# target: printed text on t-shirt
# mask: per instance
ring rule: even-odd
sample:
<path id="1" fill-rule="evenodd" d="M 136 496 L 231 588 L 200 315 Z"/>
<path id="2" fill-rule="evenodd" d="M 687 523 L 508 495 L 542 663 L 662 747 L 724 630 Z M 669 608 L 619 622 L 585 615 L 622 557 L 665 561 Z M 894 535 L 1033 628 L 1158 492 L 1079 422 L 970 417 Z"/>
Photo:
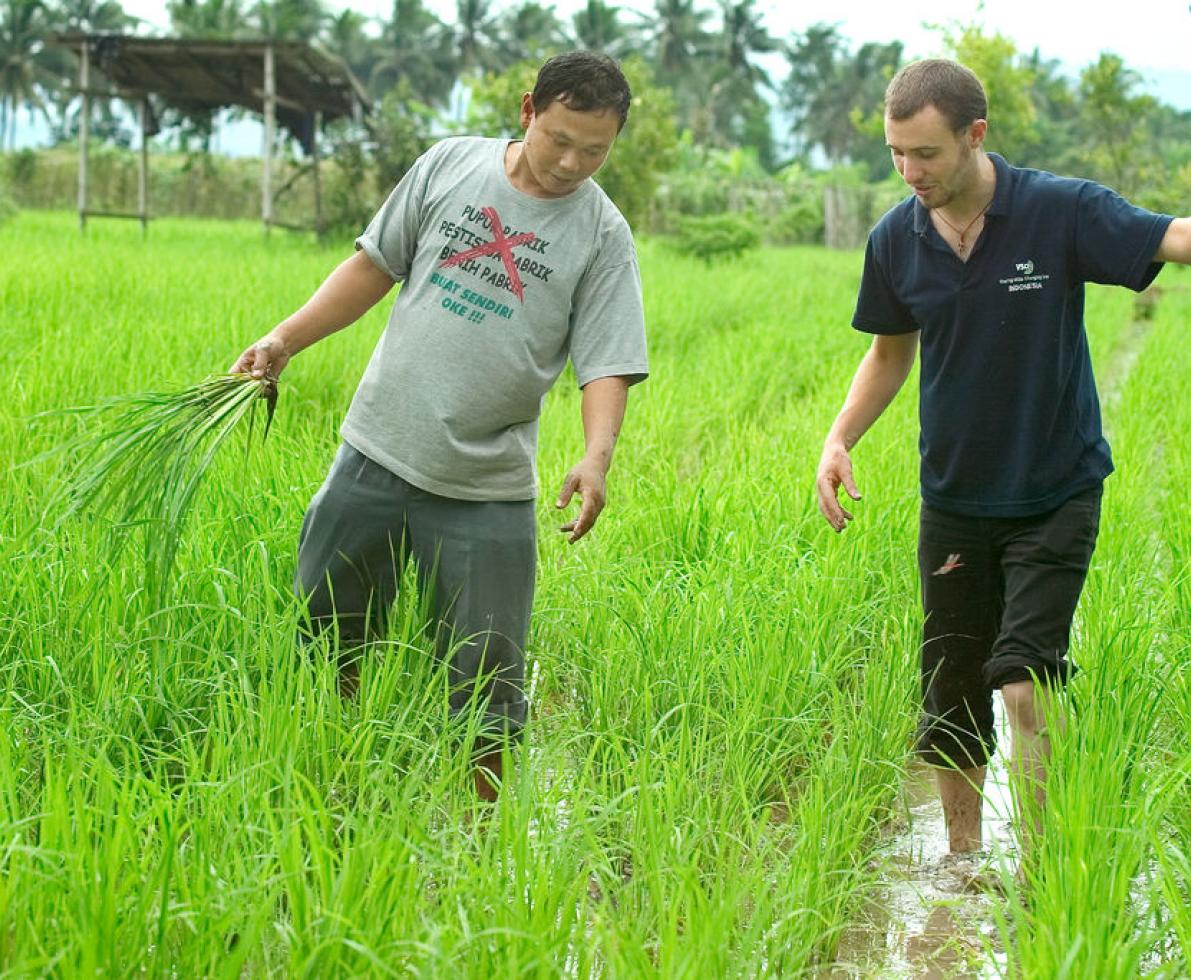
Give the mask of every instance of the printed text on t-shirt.
<path id="1" fill-rule="evenodd" d="M 476 278 L 489 287 L 510 292 L 524 304 L 525 283 L 522 274 L 547 284 L 554 269 L 538 259 L 513 253 L 519 248 L 544 255 L 550 243 L 537 237 L 534 232 L 519 232 L 504 225 L 494 208 L 468 205 L 462 209 L 460 221 L 442 220 L 437 231 L 446 239 L 440 250 L 440 269 L 453 268 Z M 443 299 L 444 308 L 476 322 L 483 321 L 483 310 L 476 310 L 455 295 L 459 284 L 436 273 L 434 284 L 448 288 L 444 283 L 452 283 L 451 296 Z M 486 303 L 478 304 L 491 313 L 507 308 L 491 299 L 475 294 Z M 492 235 L 489 239 L 468 225 L 485 229 Z M 462 250 L 454 246 L 455 241 L 467 247 Z"/>

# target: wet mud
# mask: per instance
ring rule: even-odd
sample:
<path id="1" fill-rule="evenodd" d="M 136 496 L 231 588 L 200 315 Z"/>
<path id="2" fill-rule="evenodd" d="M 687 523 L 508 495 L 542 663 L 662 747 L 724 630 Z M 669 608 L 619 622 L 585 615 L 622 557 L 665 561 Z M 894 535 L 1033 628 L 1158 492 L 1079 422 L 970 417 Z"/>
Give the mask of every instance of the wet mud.
<path id="1" fill-rule="evenodd" d="M 902 790 L 904 820 L 894 828 L 879 857 L 881 882 L 840 938 L 834 962 L 817 975 L 823 980 L 839 978 L 978 978 L 1002 976 L 1005 963 L 994 911 L 1006 901 L 999 889 L 1003 873 L 1012 874 L 1016 859 L 1010 791 L 1003 756 L 1000 752 L 987 770 L 982 825 L 984 848 L 978 856 L 949 856 L 945 824 L 930 768 L 916 763 L 910 770 Z M 1002 746 L 1008 743 L 998 701 L 998 722 Z"/>

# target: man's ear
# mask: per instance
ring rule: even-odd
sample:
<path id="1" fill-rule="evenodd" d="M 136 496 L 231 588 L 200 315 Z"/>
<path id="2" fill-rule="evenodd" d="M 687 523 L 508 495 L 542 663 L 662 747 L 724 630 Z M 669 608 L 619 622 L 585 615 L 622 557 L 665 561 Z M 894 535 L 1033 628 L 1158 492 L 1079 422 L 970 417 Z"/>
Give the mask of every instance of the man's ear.
<path id="1" fill-rule="evenodd" d="M 968 136 L 970 145 L 974 149 L 979 148 L 982 144 L 987 134 L 988 124 L 986 119 L 978 119 L 973 122 L 969 128 Z"/>
<path id="2" fill-rule="evenodd" d="M 525 92 L 522 97 L 520 109 L 520 122 L 522 129 L 527 128 L 532 120 L 534 115 L 534 108 L 531 92 Z"/>

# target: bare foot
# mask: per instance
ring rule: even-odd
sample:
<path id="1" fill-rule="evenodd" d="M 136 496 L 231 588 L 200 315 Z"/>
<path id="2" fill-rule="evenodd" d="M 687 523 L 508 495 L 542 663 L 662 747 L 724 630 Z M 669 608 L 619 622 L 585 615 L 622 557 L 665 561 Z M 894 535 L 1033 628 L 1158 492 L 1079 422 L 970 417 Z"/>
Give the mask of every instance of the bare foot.
<path id="1" fill-rule="evenodd" d="M 473 771 L 476 795 L 482 800 L 491 803 L 497 801 L 502 782 L 503 770 L 503 754 L 501 750 L 488 752 L 478 757 L 475 762 Z"/>
<path id="2" fill-rule="evenodd" d="M 975 849 L 970 851 L 948 854 L 939 860 L 939 871 L 954 883 L 951 890 L 972 894 L 983 894 L 1004 895 L 1006 890 L 1001 876 L 991 860 L 990 853 L 984 850 Z"/>

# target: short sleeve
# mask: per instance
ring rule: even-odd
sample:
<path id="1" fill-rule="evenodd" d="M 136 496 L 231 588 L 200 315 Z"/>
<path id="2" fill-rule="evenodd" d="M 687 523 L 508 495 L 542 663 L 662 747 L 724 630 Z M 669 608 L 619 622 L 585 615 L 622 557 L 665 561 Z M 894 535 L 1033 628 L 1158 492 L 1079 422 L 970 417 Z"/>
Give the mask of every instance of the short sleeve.
<path id="1" fill-rule="evenodd" d="M 647 350 L 640 274 L 630 232 L 625 227 L 610 237 L 612 244 L 605 249 L 604 261 L 597 263 L 581 279 L 575 291 L 572 308 L 570 338 L 570 355 L 579 387 L 601 377 L 626 376 L 632 384 L 644 380 L 648 373 Z"/>
<path id="2" fill-rule="evenodd" d="M 355 240 L 356 248 L 365 252 L 375 265 L 396 281 L 404 281 L 408 275 L 414 259 L 421 222 L 422 211 L 437 149 L 435 146 L 422 155 L 400 181 L 371 220 L 363 234 Z"/>
<path id="3" fill-rule="evenodd" d="M 1111 189 L 1090 181 L 1084 182 L 1078 197 L 1075 227 L 1075 250 L 1078 275 L 1081 281 L 1124 286 L 1139 292 L 1149 286 L 1163 265 L 1153 259 L 1173 217 L 1155 213 L 1133 205 Z"/>
<path id="4" fill-rule="evenodd" d="M 898 298 L 887 271 L 878 259 L 877 235 L 875 231 L 869 238 L 867 243 L 860 287 L 851 325 L 856 329 L 870 334 L 896 334 L 913 332 L 919 328 L 910 311 Z"/>

